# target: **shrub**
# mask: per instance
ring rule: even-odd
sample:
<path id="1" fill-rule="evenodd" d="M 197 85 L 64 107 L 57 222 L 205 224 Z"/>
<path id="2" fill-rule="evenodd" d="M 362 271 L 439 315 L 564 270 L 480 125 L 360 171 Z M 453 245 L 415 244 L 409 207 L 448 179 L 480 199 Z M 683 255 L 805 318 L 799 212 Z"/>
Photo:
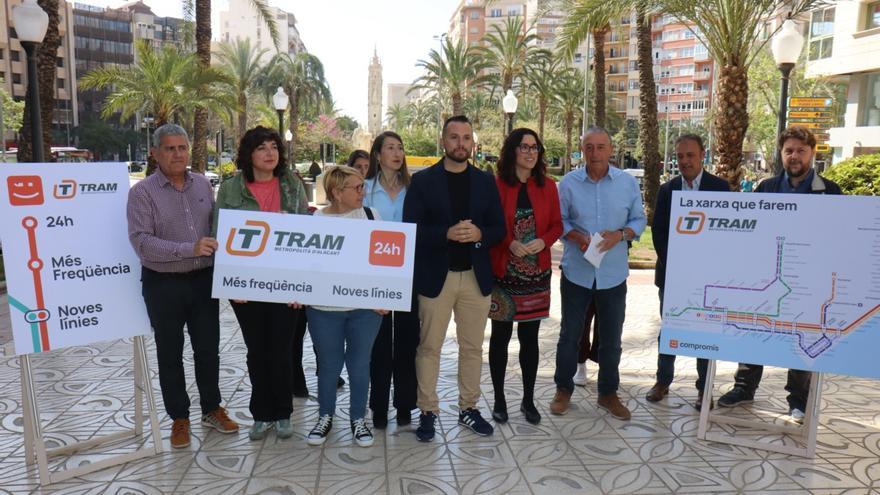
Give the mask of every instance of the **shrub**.
<path id="1" fill-rule="evenodd" d="M 825 171 L 823 175 L 839 185 L 845 194 L 875 196 L 880 195 L 880 154 L 870 154 L 854 157 L 843 161 Z"/>

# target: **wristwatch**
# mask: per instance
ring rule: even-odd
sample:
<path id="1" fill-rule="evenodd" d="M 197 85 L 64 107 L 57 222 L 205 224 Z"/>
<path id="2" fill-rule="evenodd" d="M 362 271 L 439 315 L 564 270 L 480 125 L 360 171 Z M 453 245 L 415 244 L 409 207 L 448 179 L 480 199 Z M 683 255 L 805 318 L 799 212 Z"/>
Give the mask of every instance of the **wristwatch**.
<path id="1" fill-rule="evenodd" d="M 627 241 L 627 234 L 625 229 L 623 228 L 619 229 L 622 235 L 622 241 Z"/>

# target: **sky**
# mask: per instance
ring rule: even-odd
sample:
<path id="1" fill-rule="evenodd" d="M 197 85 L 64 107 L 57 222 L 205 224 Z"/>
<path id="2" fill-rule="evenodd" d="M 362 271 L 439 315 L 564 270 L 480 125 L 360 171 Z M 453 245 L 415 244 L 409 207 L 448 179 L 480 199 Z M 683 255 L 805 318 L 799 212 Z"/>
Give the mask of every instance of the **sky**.
<path id="1" fill-rule="evenodd" d="M 432 37 L 447 31 L 450 18 L 460 0 L 269 0 L 270 4 L 292 13 L 297 17 L 299 31 L 308 51 L 321 59 L 337 108 L 344 114 L 354 118 L 366 128 L 368 67 L 375 47 L 383 67 L 383 83 L 410 83 L 420 75 L 416 62 L 427 57 L 429 49 L 439 49 L 439 41 Z M 182 0 L 144 0 L 158 16 L 182 17 Z M 228 2 L 215 0 L 212 4 L 213 28 L 214 37 L 218 36 L 218 11 L 228 9 Z M 124 4 L 126 0 L 80 0 L 87 4 L 115 7 Z M 387 98 L 383 88 L 383 99 Z"/>

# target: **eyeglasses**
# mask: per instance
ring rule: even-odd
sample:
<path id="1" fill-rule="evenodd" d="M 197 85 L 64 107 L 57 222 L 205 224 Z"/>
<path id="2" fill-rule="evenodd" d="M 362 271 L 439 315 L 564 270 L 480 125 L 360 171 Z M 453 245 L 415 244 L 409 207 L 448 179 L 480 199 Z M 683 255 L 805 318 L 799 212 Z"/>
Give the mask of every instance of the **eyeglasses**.
<path id="1" fill-rule="evenodd" d="M 364 184 L 362 183 L 355 186 L 343 186 L 342 189 L 355 189 L 355 191 L 359 193 L 364 191 Z"/>
<path id="2" fill-rule="evenodd" d="M 524 153 L 535 152 L 539 152 L 541 151 L 541 147 L 537 145 L 530 145 L 522 144 L 517 147 L 520 152 Z"/>

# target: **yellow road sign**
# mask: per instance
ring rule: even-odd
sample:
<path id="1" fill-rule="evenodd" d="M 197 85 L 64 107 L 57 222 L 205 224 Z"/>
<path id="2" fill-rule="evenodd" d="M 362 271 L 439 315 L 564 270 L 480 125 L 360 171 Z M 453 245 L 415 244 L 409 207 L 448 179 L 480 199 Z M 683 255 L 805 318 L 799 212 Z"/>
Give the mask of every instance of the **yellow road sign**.
<path id="1" fill-rule="evenodd" d="M 829 118 L 789 118 L 788 121 L 790 124 L 809 123 L 821 123 L 832 124 L 835 119 Z"/>
<path id="2" fill-rule="evenodd" d="M 826 118 L 830 119 L 832 116 L 831 112 L 811 111 L 788 111 L 788 118 L 802 118 L 813 119 Z"/>
<path id="3" fill-rule="evenodd" d="M 816 145 L 816 152 L 829 152 L 831 149 L 830 145 L 823 143 L 821 143 Z"/>
<path id="4" fill-rule="evenodd" d="M 832 98 L 815 97 L 789 97 L 789 107 L 794 107 L 826 108 L 832 106 L 833 100 Z"/>
<path id="5" fill-rule="evenodd" d="M 818 142 L 825 142 L 829 140 L 830 139 L 830 135 L 826 133 L 814 133 L 814 137 L 816 138 Z"/>
<path id="6" fill-rule="evenodd" d="M 812 130 L 817 130 L 826 131 L 832 126 L 827 123 L 803 122 L 804 123 L 793 123 L 791 124 L 799 127 L 803 127 Z"/>

